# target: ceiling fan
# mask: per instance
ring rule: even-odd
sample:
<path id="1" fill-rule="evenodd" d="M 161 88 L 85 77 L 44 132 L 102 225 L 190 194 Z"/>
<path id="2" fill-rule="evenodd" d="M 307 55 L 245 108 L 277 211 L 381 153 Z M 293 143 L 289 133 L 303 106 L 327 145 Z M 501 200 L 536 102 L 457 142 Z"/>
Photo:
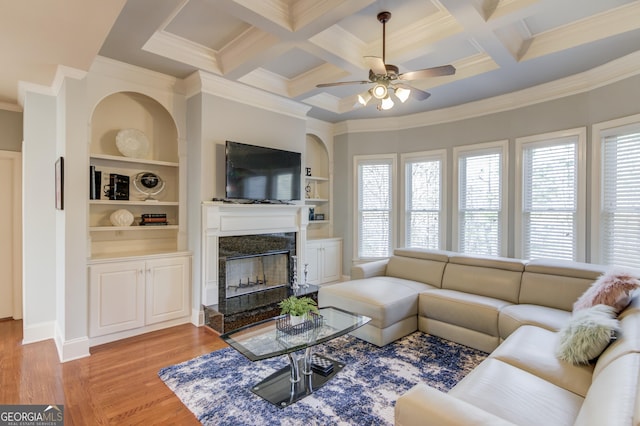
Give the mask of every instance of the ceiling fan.
<path id="1" fill-rule="evenodd" d="M 385 63 L 386 45 L 386 24 L 391 18 L 391 12 L 385 11 L 377 15 L 378 21 L 383 24 L 383 47 L 382 58 L 373 56 L 364 56 L 365 61 L 369 67 L 369 80 L 351 81 L 317 84 L 317 88 L 357 84 L 374 84 L 374 86 L 365 92 L 358 95 L 358 102 L 365 107 L 373 97 L 381 101 L 378 106 L 378 110 L 386 110 L 392 108 L 394 103 L 390 96 L 391 91 L 403 104 L 410 96 L 420 101 L 427 99 L 431 94 L 413 87 L 403 82 L 439 76 L 454 75 L 456 70 L 452 65 L 446 65 L 402 73 L 399 73 L 399 68 L 395 65 Z"/>

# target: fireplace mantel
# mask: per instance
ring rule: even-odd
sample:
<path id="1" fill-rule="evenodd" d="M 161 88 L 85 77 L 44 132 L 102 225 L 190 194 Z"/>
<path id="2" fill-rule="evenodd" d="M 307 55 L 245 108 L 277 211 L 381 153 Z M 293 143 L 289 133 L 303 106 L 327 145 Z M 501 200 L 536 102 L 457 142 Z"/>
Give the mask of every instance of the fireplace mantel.
<path id="1" fill-rule="evenodd" d="M 216 202 L 203 202 L 202 207 L 202 248 L 203 258 L 201 276 L 202 303 L 207 306 L 217 305 L 219 296 L 218 289 L 219 279 L 218 261 L 219 237 L 232 236 L 267 234 L 283 232 L 295 232 L 298 264 L 304 264 L 307 227 L 308 223 L 308 208 L 303 205 L 271 204 L 235 204 Z"/>

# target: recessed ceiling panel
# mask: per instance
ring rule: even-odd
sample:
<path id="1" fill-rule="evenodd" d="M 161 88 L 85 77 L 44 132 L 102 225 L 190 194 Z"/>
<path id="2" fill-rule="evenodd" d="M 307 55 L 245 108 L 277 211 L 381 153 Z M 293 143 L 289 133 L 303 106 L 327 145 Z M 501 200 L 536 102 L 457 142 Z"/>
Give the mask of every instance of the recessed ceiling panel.
<path id="1" fill-rule="evenodd" d="M 262 68 L 277 74 L 285 78 L 290 79 L 319 66 L 323 64 L 324 61 L 299 48 L 295 48 L 282 55 L 267 62 Z"/>
<path id="2" fill-rule="evenodd" d="M 529 17 L 524 20 L 530 32 L 534 35 L 568 24 L 611 9 L 631 3 L 638 0 L 608 0 L 606 1 L 581 1 L 578 8 L 574 2 L 558 1 L 548 2 L 546 7 L 541 9 L 540 13 Z"/>
<path id="3" fill-rule="evenodd" d="M 170 23 L 166 28 L 167 31 L 184 38 L 212 49 L 218 51 L 245 31 L 250 28 L 250 25 L 225 12 L 216 6 L 216 2 L 200 0 L 190 0 Z"/>
<path id="4" fill-rule="evenodd" d="M 379 0 L 357 13 L 348 17 L 341 21 L 338 25 L 355 36 L 359 39 L 368 44 L 382 39 L 382 25 L 376 18 L 377 14 L 383 11 L 387 11 L 391 12 L 392 16 L 390 20 L 386 25 L 387 35 L 393 30 L 399 31 L 404 27 L 415 23 L 417 19 L 422 19 L 439 11 L 432 1 L 428 0 Z"/>

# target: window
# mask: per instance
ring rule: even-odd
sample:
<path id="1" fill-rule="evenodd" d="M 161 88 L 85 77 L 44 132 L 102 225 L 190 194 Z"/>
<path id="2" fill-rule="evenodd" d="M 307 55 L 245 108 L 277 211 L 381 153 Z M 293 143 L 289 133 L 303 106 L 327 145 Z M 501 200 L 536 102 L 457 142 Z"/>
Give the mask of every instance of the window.
<path id="1" fill-rule="evenodd" d="M 593 183 L 594 193 L 593 200 L 592 257 L 594 262 L 610 265 L 637 267 L 640 263 L 640 115 L 634 116 L 595 125 L 593 133 L 594 158 Z"/>
<path id="2" fill-rule="evenodd" d="M 444 197 L 446 193 L 444 182 L 446 158 L 446 150 L 439 150 L 430 152 L 403 154 L 401 158 L 404 171 L 404 214 L 402 226 L 404 230 L 404 246 L 434 249 L 442 249 L 445 245 L 446 224 L 444 210 L 446 203 Z"/>
<path id="3" fill-rule="evenodd" d="M 393 224 L 394 206 L 394 185 L 396 165 L 396 155 L 354 156 L 356 174 L 356 191 L 358 203 L 356 223 L 357 259 L 389 257 L 394 244 Z"/>
<path id="4" fill-rule="evenodd" d="M 516 139 L 516 155 L 518 160 L 516 200 L 516 257 L 527 259 L 548 258 L 584 261 L 585 181 L 584 148 L 587 129 L 582 128 Z"/>
<path id="5" fill-rule="evenodd" d="M 453 238 L 454 250 L 464 253 L 500 256 L 506 252 L 506 196 L 506 167 L 507 141 L 454 148 L 454 214 L 458 217 L 453 227 Z"/>

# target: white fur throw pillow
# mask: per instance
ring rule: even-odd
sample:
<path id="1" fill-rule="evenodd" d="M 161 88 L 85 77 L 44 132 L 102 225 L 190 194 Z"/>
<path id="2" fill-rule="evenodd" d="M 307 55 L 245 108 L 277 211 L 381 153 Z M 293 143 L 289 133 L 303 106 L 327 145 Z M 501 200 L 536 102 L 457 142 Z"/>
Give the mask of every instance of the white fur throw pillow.
<path id="1" fill-rule="evenodd" d="M 634 276 L 627 272 L 619 270 L 612 270 L 598 278 L 584 294 L 574 303 L 573 308 L 574 312 L 578 310 L 588 308 L 600 304 L 608 305 L 613 307 L 617 313 L 621 312 L 630 302 L 630 295 L 635 289 L 640 288 L 640 281 Z"/>
<path id="2" fill-rule="evenodd" d="M 559 332 L 559 344 L 555 351 L 558 358 L 573 364 L 586 364 L 600 355 L 608 345 L 616 332 L 619 331 L 619 323 L 616 317 L 616 310 L 610 306 L 600 304 L 589 308 L 574 312 L 571 319 Z"/>

